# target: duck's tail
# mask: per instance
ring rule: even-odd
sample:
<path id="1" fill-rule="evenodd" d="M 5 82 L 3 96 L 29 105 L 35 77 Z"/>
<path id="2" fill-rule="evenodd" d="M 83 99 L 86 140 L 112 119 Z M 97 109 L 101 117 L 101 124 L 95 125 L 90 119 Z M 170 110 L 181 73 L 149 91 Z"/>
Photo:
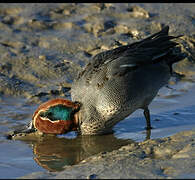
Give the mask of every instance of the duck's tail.
<path id="1" fill-rule="evenodd" d="M 155 63 L 164 60 L 171 67 L 173 63 L 175 63 L 184 59 L 187 55 L 187 54 L 182 52 L 180 47 L 179 47 L 177 42 L 170 40 L 176 39 L 183 36 L 184 35 L 174 36 L 169 36 L 168 34 L 169 30 L 169 26 L 165 26 L 161 31 L 154 34 L 145 39 L 138 43 L 136 45 L 136 43 L 133 45 L 137 47 L 135 48 L 150 48 L 155 47 L 156 50 L 152 59 L 153 63 Z"/>

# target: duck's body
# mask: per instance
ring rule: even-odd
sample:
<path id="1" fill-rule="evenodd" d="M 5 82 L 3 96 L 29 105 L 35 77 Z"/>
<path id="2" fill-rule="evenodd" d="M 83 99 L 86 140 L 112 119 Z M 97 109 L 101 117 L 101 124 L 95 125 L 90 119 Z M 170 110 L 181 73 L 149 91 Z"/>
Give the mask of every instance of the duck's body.
<path id="1" fill-rule="evenodd" d="M 103 134 L 111 132 L 114 125 L 128 116 L 139 108 L 144 109 L 144 115 L 146 119 L 147 129 L 151 129 L 150 120 L 150 116 L 148 106 L 156 95 L 161 87 L 167 84 L 172 72 L 172 64 L 185 58 L 184 54 L 180 53 L 175 54 L 173 50 L 177 44 L 170 40 L 178 37 L 169 36 L 168 33 L 169 27 L 167 26 L 159 32 L 141 41 L 125 46 L 121 46 L 115 49 L 100 53 L 93 57 L 83 71 L 81 71 L 75 79 L 72 85 L 71 92 L 72 100 L 78 102 L 76 103 L 61 99 L 51 100 L 39 107 L 34 113 L 32 122 L 26 132 L 30 132 L 33 128 L 42 132 L 58 134 L 77 129 L 80 134 L 85 135 Z M 67 128 L 63 128 L 63 124 L 68 124 Z M 54 130 L 58 125 L 62 128 Z M 67 116 L 62 115 L 64 110 Z M 68 112 L 74 113 L 69 116 Z M 59 121 L 55 119 L 59 117 Z M 71 110 L 66 108 L 73 108 Z"/>
<path id="2" fill-rule="evenodd" d="M 184 58 L 183 55 L 174 55 L 171 49 L 177 44 L 169 40 L 174 38 L 168 35 L 168 27 L 165 27 L 161 32 L 157 33 L 146 39 L 130 45 L 124 46 L 98 54 L 93 58 L 82 72 L 78 76 L 75 80 L 72 86 L 71 91 L 72 100 L 80 102 L 82 105 L 78 113 L 79 117 L 79 132 L 82 134 L 101 134 L 110 132 L 115 124 L 122 120 L 136 110 L 140 108 L 144 109 L 144 114 L 147 120 L 147 128 L 151 128 L 150 123 L 148 106 L 156 95 L 159 89 L 167 83 L 171 75 L 172 70 L 171 67 L 173 63 Z"/>
<path id="3" fill-rule="evenodd" d="M 128 116 L 136 110 L 140 108 L 146 110 L 148 106 L 152 100 L 156 95 L 158 91 L 162 86 L 166 84 L 170 77 L 170 70 L 167 65 L 162 63 L 150 65 L 146 67 L 141 67 L 135 70 L 131 70 L 124 76 L 110 74 L 115 72 L 101 72 L 103 78 L 107 76 L 108 79 L 106 81 L 99 79 L 97 80 L 95 76 L 101 75 L 96 73 L 92 79 L 91 83 L 87 83 L 84 77 L 79 81 L 75 82 L 71 92 L 72 97 L 73 101 L 79 101 L 82 105 L 78 113 L 79 115 L 79 130 L 81 134 L 100 134 L 110 132 L 115 124 L 122 120 Z M 99 82 L 102 83 L 102 87 L 97 85 Z"/>

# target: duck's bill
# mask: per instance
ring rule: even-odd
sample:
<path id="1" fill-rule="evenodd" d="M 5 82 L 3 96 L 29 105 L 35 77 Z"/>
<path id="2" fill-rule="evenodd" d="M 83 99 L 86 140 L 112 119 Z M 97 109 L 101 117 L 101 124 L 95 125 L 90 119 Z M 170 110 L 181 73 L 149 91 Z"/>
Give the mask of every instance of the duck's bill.
<path id="1" fill-rule="evenodd" d="M 19 129 L 14 131 L 7 135 L 7 138 L 10 139 L 19 139 L 33 134 L 37 131 L 36 130 L 33 125 L 31 121 L 28 125 Z"/>

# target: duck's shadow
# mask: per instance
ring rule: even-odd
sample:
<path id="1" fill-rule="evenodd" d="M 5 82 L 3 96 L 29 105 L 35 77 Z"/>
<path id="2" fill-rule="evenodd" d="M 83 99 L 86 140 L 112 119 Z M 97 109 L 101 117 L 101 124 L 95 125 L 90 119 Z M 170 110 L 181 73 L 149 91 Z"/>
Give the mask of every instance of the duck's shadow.
<path id="1" fill-rule="evenodd" d="M 46 136 L 39 138 L 31 139 L 25 138 L 27 139 L 19 139 L 21 140 L 31 146 L 32 146 L 33 151 L 34 155 L 34 159 L 38 165 L 50 171 L 62 171 L 66 165 L 74 165 L 87 158 L 93 155 L 97 154 L 101 152 L 106 152 L 118 149 L 122 146 L 129 144 L 134 143 L 134 141 L 129 139 L 119 139 L 114 136 L 114 134 L 107 134 L 109 135 L 93 136 L 75 136 L 77 137 L 71 139 L 63 137 L 51 136 L 46 135 Z"/>

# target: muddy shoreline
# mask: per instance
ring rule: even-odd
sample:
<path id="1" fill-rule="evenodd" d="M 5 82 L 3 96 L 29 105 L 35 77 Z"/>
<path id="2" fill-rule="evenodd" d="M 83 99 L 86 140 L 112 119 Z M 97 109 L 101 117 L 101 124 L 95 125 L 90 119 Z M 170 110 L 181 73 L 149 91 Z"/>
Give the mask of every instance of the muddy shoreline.
<path id="1" fill-rule="evenodd" d="M 141 178 L 149 179 L 150 178 L 154 179 L 185 178 L 194 178 L 195 174 L 194 172 L 195 156 L 195 130 L 191 131 L 187 131 L 181 132 L 169 137 L 156 139 L 157 140 L 148 140 L 143 142 L 137 143 L 133 143 L 129 144 L 111 152 L 102 152 L 98 154 L 84 160 L 77 165 L 71 166 L 66 166 L 64 171 L 56 173 L 47 173 L 37 172 L 26 176 L 20 177 L 29 179 L 33 178 L 37 179 L 41 178 L 46 179 L 44 178 L 51 179 L 49 178 L 60 179 L 100 179 L 109 178 L 113 179 L 128 178 L 136 179 Z"/>
<path id="2" fill-rule="evenodd" d="M 91 178 L 166 178 L 194 178 L 195 150 L 194 142 L 195 138 L 195 105 L 194 101 L 195 73 L 195 31 L 195 3 L 91 3 L 33 3 L 29 4 L 21 3 L 1 3 L 0 10 L 0 109 L 0 147 L 3 151 L 0 155 L 0 173 L 2 177 L 15 178 Z M 77 162 L 72 166 L 67 161 L 59 172 L 51 172 L 34 161 L 38 152 L 44 165 L 45 150 L 49 147 L 41 142 L 30 142 L 26 144 L 19 141 L 11 141 L 4 138 L 6 133 L 26 124 L 31 120 L 32 114 L 39 104 L 53 98 L 59 97 L 71 99 L 70 92 L 71 84 L 77 72 L 89 62 L 91 57 L 100 52 L 140 40 L 160 30 L 166 25 L 170 26 L 170 35 L 184 35 L 180 39 L 181 50 L 189 54 L 187 58 L 173 66 L 175 73 L 169 84 L 170 88 L 165 87 L 161 89 L 151 106 L 152 113 L 152 123 L 155 128 L 151 132 L 152 139 L 144 141 L 142 137 L 145 132 L 143 120 L 134 114 L 116 126 L 114 136 L 108 138 L 108 142 L 120 143 L 112 150 L 99 140 L 89 140 L 74 139 L 75 147 L 70 146 L 71 140 L 56 140 L 59 148 L 55 151 L 48 151 L 48 156 L 56 155 L 60 160 L 64 160 L 61 156 L 66 156 L 65 160 L 72 158 Z M 120 140 L 119 138 L 135 140 L 127 144 Z M 64 150 L 65 146 L 61 146 L 65 141 L 69 146 L 70 150 Z M 79 158 L 75 160 L 75 154 L 70 154 L 73 147 Z M 84 158 L 80 157 L 84 150 Z M 83 142 L 82 149 L 79 145 Z"/>

